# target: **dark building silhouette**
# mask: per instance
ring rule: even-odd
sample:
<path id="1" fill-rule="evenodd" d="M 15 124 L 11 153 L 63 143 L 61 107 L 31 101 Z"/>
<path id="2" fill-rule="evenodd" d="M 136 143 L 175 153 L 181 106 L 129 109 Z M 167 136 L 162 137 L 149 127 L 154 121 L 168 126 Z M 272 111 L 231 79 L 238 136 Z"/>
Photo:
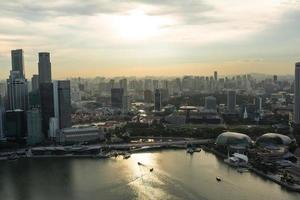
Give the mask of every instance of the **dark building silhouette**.
<path id="1" fill-rule="evenodd" d="M 43 52 L 39 53 L 38 72 L 39 70 L 39 83 L 50 83 L 52 81 L 51 72 L 51 66 L 50 57 L 50 53 L 46 52 Z"/>
<path id="2" fill-rule="evenodd" d="M 160 111 L 161 109 L 161 93 L 160 89 L 156 89 L 155 91 L 154 98 L 154 110 L 156 111 Z"/>
<path id="3" fill-rule="evenodd" d="M 54 117 L 54 111 L 53 92 L 53 84 L 51 83 L 41 83 L 40 86 L 40 100 L 41 106 L 42 124 L 42 130 L 46 137 L 48 135 L 49 125 L 49 119 L 52 117 Z"/>
<path id="4" fill-rule="evenodd" d="M 111 91 L 111 105 L 113 108 L 117 108 L 122 109 L 123 107 L 123 100 L 124 92 L 123 88 L 112 88 Z"/>

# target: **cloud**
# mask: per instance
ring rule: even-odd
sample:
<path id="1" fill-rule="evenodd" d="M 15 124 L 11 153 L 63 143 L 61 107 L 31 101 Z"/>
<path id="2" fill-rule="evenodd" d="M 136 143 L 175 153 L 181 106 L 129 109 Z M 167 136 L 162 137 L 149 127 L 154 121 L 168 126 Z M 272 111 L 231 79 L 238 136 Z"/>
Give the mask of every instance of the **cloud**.
<path id="1" fill-rule="evenodd" d="M 273 52 L 275 40 L 284 43 L 286 31 L 292 29 L 289 34 L 295 38 L 300 31 L 293 26 L 300 19 L 299 15 L 288 15 L 299 12 L 299 0 L 254 0 L 248 1 L 226 0 L 106 0 L 53 0 L 49 1 L 33 0 L 0 0 L 0 52 L 1 58 L 0 65 L 9 63 L 10 57 L 10 50 L 16 48 L 23 48 L 27 56 L 28 66 L 36 66 L 36 52 L 41 51 L 52 51 L 59 63 L 67 67 L 72 66 L 67 64 L 72 59 L 81 60 L 86 65 L 94 65 L 98 63 L 105 65 L 116 64 L 118 59 L 124 61 L 124 65 L 134 64 L 135 58 L 146 59 L 145 62 L 151 62 L 157 58 L 160 63 L 187 61 L 191 59 L 199 63 L 199 58 L 209 60 L 216 59 L 211 55 L 221 46 L 226 43 L 221 49 L 226 52 L 217 52 L 217 54 L 227 56 L 232 47 L 239 50 L 232 50 L 232 54 L 248 54 L 263 47 L 268 41 L 268 48 Z M 121 31 L 129 27 L 133 27 L 132 32 L 143 28 L 133 23 L 126 25 L 126 20 L 120 20 L 131 15 L 133 10 L 138 10 L 149 23 L 154 23 L 153 27 L 158 33 L 141 40 L 134 40 L 122 37 Z M 295 19 L 283 29 L 273 29 L 277 34 L 276 38 L 264 33 L 272 26 L 278 27 L 288 19 Z M 245 40 L 251 41 L 251 49 L 246 49 Z M 262 34 L 267 35 L 265 39 L 256 39 Z M 206 48 L 212 54 L 207 57 Z M 143 25 L 143 21 L 136 24 Z M 297 45 L 299 40 L 294 40 Z"/>

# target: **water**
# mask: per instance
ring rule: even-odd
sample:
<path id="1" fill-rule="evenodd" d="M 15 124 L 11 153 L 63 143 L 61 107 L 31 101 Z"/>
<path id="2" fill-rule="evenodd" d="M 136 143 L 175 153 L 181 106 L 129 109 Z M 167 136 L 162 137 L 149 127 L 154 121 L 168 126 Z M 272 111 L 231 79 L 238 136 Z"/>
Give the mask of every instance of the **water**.
<path id="1" fill-rule="evenodd" d="M 60 158 L 52 159 L 48 158 L 38 159 L 20 159 L 16 161 L 0 161 L 0 200 L 81 200 L 116 199 L 167 199 L 224 200 L 263 200 L 268 199 L 277 200 L 300 200 L 300 194 L 287 191 L 276 184 L 251 173 L 245 173 L 241 174 L 226 165 L 212 154 L 204 152 L 196 153 L 192 156 L 188 155 L 184 150 L 167 150 L 163 151 L 148 153 L 141 153 L 132 155 L 130 159 L 124 160 L 120 158 L 104 160 L 86 159 L 72 159 Z M 216 182 L 216 176 L 222 177 L 222 182 Z M 145 163 L 145 166 L 138 166 L 137 162 Z M 155 169 L 152 173 L 148 170 L 153 167 Z"/>

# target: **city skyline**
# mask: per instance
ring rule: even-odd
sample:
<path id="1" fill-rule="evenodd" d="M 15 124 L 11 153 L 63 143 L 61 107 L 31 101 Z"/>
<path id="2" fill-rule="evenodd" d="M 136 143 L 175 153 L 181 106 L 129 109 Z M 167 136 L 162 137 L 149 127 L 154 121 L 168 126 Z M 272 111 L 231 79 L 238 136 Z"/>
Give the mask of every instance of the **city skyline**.
<path id="1" fill-rule="evenodd" d="M 51 52 L 53 79 L 62 79 L 67 77 L 118 76 L 139 76 L 167 74 L 173 76 L 185 74 L 191 74 L 204 75 L 216 70 L 223 75 L 260 72 L 268 74 L 274 71 L 278 74 L 293 74 L 293 64 L 298 61 L 300 52 L 297 48 L 299 27 L 297 23 L 300 9 L 298 2 L 285 0 L 240 2 L 228 1 L 161 1 L 118 1 L 118 3 L 111 1 L 97 1 L 91 0 L 83 2 L 76 0 L 54 1 L 46 3 L 33 0 L 27 1 L 0 1 L 0 26 L 4 28 L 0 29 L 0 59 L 1 69 L 0 80 L 8 77 L 11 66 L 10 59 L 10 49 L 23 49 L 26 74 L 27 78 L 37 74 L 38 52 Z"/>

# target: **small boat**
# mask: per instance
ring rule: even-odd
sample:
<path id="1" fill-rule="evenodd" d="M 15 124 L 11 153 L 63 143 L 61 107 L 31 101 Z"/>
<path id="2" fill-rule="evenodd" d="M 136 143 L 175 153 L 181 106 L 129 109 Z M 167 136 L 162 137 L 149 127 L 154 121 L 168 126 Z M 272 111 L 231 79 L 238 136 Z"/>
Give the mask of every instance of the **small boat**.
<path id="1" fill-rule="evenodd" d="M 127 153 L 123 155 L 123 159 L 128 159 L 132 156 L 128 153 Z"/>
<path id="2" fill-rule="evenodd" d="M 140 165 L 144 165 L 142 163 L 139 162 L 136 164 Z"/>
<path id="3" fill-rule="evenodd" d="M 223 180 L 219 177 L 216 177 L 216 179 L 219 183 L 220 182 Z"/>
<path id="4" fill-rule="evenodd" d="M 192 151 L 196 152 L 201 152 L 201 148 L 197 148 Z"/>
<path id="5" fill-rule="evenodd" d="M 152 168 L 151 167 L 150 172 L 153 172 L 155 170 Z"/>

